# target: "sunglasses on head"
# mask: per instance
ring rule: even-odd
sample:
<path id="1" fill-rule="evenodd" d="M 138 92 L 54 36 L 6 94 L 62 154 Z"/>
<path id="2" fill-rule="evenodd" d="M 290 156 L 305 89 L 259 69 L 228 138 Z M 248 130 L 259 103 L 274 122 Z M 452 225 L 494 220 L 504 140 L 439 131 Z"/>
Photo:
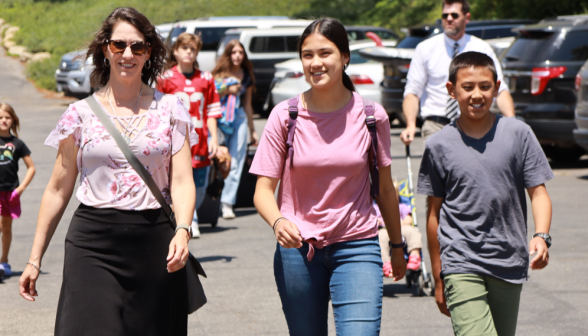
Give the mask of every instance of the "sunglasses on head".
<path id="1" fill-rule="evenodd" d="M 444 13 L 441 15 L 442 19 L 446 20 L 447 19 L 450 14 L 453 19 L 457 19 L 460 15 L 457 13 Z"/>
<path id="2" fill-rule="evenodd" d="M 111 52 L 116 53 L 123 53 L 126 48 L 130 46 L 131 51 L 134 55 L 138 55 L 140 56 L 145 54 L 148 50 L 150 43 L 140 42 L 136 42 L 128 43 L 124 41 L 120 40 L 106 40 L 105 43 L 109 45 Z"/>

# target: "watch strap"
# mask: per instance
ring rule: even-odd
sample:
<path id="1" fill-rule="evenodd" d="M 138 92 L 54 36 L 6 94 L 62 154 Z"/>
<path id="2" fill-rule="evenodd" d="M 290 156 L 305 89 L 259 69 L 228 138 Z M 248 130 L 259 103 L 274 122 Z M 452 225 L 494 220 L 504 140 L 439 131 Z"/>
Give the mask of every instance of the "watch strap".
<path id="1" fill-rule="evenodd" d="M 190 237 L 192 237 L 192 231 L 190 225 L 184 225 L 180 224 L 176 226 L 175 232 L 176 232 L 180 229 L 184 229 L 188 231 Z"/>

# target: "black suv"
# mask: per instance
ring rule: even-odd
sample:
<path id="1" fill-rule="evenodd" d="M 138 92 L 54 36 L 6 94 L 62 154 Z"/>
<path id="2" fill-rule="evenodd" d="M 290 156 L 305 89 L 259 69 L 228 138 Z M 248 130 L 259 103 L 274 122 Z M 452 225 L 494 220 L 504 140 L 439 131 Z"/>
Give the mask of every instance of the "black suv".
<path id="1" fill-rule="evenodd" d="M 391 58 L 387 59 L 381 55 L 371 55 L 360 51 L 359 54 L 366 58 L 373 59 L 384 63 L 384 79 L 381 85 L 381 97 L 382 105 L 390 116 L 390 120 L 398 119 L 401 125 L 405 126 L 405 120 L 402 108 L 404 89 L 406 82 L 406 78 L 410 64 L 412 58 Z M 467 33 L 485 40 L 512 37 L 518 35 L 511 29 L 535 22 L 537 21 L 524 19 L 504 19 L 502 20 L 485 20 L 473 21 L 467 24 L 466 29 Z M 434 24 L 414 26 L 403 30 L 407 35 L 394 47 L 400 49 L 414 49 L 421 42 L 431 37 L 439 34 L 443 32 L 441 20 L 437 20 Z"/>
<path id="2" fill-rule="evenodd" d="M 574 113 L 577 102 L 577 92 L 575 88 L 575 78 L 583 64 L 588 58 L 588 16 L 571 16 L 544 20 L 537 24 L 514 29 L 520 35 L 504 54 L 501 60 L 504 78 L 514 99 L 516 116 L 530 125 L 542 146 L 547 156 L 557 161 L 572 161 L 584 154 L 584 150 L 575 143 L 573 133 L 575 128 Z"/>
<path id="3" fill-rule="evenodd" d="M 575 121 L 577 128 L 573 132 L 576 143 L 587 151 L 588 151 L 588 60 L 583 66 L 576 77 L 575 86 L 578 93 L 578 100 L 575 112 Z"/>

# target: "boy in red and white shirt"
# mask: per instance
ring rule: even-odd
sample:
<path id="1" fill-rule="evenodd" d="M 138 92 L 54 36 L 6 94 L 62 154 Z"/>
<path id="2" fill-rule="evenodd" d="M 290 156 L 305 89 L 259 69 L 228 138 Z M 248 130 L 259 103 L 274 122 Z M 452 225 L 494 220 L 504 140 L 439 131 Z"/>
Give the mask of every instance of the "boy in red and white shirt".
<path id="1" fill-rule="evenodd" d="M 191 115 L 195 129 L 199 136 L 199 143 L 191 148 L 193 173 L 196 186 L 196 205 L 192 222 L 193 238 L 199 237 L 197 210 L 203 201 L 208 183 L 208 174 L 211 158 L 215 156 L 218 147 L 217 128 L 217 119 L 222 117 L 219 97 L 215 87 L 214 80 L 210 73 L 198 70 L 197 55 L 202 45 L 202 41 L 199 36 L 187 33 L 181 33 L 172 47 L 172 52 L 168 58 L 167 63 L 170 68 L 159 78 L 157 87 L 161 92 L 176 95 L 181 99 Z"/>

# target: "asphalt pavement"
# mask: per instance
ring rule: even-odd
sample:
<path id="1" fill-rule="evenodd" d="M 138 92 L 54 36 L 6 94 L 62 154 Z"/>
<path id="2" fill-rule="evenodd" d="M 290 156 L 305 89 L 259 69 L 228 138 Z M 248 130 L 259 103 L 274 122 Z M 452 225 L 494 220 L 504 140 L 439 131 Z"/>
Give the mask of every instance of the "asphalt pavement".
<path id="1" fill-rule="evenodd" d="M 23 67 L 17 60 L 6 57 L 4 51 L 0 49 L 0 101 L 7 102 L 13 106 L 21 121 L 21 138 L 30 148 L 38 173 L 22 197 L 23 216 L 14 222 L 14 235 L 10 258 L 15 275 L 0 284 L 0 335 L 52 335 L 63 269 L 64 239 L 71 216 L 79 203 L 72 198 L 43 260 L 43 273 L 38 282 L 39 299 L 33 303 L 24 300 L 18 294 L 18 279 L 28 260 L 34 235 L 40 200 L 51 173 L 56 153 L 55 149 L 42 144 L 72 99 L 43 97 L 25 78 Z M 237 219 L 226 221 L 221 219 L 215 229 L 206 224 L 201 226 L 202 238 L 190 242 L 191 251 L 202 263 L 209 276 L 202 280 L 209 302 L 200 310 L 189 316 L 189 335 L 287 335 L 287 328 L 273 276 L 273 255 L 276 243 L 271 230 L 254 209 L 237 209 Z M 586 203 L 588 196 L 588 156 L 584 156 L 582 160 L 568 165 L 552 164 L 556 178 L 546 184 L 553 201 L 554 209 L 552 230 L 553 242 L 550 264 L 545 270 L 531 272 L 530 280 L 524 285 L 520 309 L 517 335 L 541 336 L 566 335 L 588 335 L 588 288 L 587 279 L 588 245 L 585 240 L 588 235 Z M 439 313 L 432 297 L 416 297 L 414 290 L 407 288 L 403 279 L 397 283 L 385 278 L 383 308 L 382 335 L 452 335 L 450 320 Z M 403 146 L 398 139 L 400 129 L 392 128 L 393 177 L 399 180 L 406 178 L 407 172 Z M 417 172 L 424 144 L 419 138 L 413 146 L 413 173 Z M 417 213 L 424 231 L 424 197 L 417 196 Z M 262 132 L 266 120 L 257 119 L 255 123 L 258 133 Z M 332 314 L 330 314 L 329 335 L 335 335 Z M 532 216 L 529 212 L 529 233 L 534 232 Z M 24 177 L 26 168 L 21 161 L 20 177 Z M 429 261 L 425 250 L 425 262 Z"/>

